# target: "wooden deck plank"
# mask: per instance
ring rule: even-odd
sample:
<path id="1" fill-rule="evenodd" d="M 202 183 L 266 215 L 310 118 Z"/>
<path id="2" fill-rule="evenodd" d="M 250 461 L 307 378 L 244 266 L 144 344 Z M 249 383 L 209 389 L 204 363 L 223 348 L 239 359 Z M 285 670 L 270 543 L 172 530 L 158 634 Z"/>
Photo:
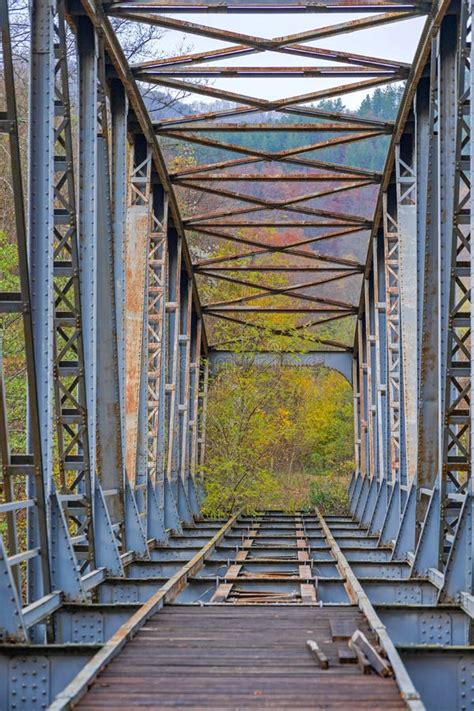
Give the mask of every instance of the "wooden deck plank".
<path id="1" fill-rule="evenodd" d="M 347 643 L 333 641 L 330 621 L 336 617 L 362 630 L 371 639 L 365 619 L 355 607 L 330 608 L 287 606 L 259 606 L 250 608 L 239 606 L 168 606 L 149 620 L 146 625 L 103 672 L 77 708 L 92 711 L 109 708 L 120 709 L 143 707 L 154 709 L 177 708 L 196 709 L 242 709 L 253 708 L 361 710 L 365 709 L 390 711 L 405 708 L 394 680 L 382 678 L 374 674 L 364 676 L 357 665 L 339 664 L 339 650 L 347 647 Z M 306 644 L 308 638 L 314 639 L 329 659 L 330 669 L 322 670 L 314 662 Z"/>

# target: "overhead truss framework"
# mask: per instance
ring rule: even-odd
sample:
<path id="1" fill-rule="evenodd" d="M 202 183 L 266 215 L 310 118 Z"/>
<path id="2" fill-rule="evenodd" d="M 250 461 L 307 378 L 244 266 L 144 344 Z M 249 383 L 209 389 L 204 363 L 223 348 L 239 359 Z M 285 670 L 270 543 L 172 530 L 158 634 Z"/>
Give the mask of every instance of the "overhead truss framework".
<path id="1" fill-rule="evenodd" d="M 126 577 L 133 562 L 151 560 L 153 547 L 169 544 L 169 535 L 193 524 L 200 511 L 209 370 L 236 359 L 231 348 L 208 347 L 206 325 L 223 322 L 280 336 L 299 334 L 312 345 L 308 353 L 278 355 L 285 365 L 325 364 L 341 371 L 354 387 L 355 469 L 349 492 L 352 515 L 379 544 L 375 554 L 409 567 L 410 586 L 435 586 L 437 602 L 459 605 L 471 619 L 474 613 L 472 446 L 472 216 L 471 197 L 472 53 L 470 0 L 423 2 L 277 0 L 153 0 L 118 2 L 39 0 L 31 5 L 29 163 L 24 190 L 7 1 L 0 0 L 0 26 L 5 89 L 0 114 L 1 141 L 8 147 L 15 220 L 15 265 L 0 293 L 0 312 L 5 346 L 0 371 L 1 534 L 0 539 L 0 632 L 4 641 L 46 646 L 59 638 L 53 614 L 66 606 L 90 607 L 103 583 L 122 587 L 113 602 L 129 602 L 140 586 Z M 224 43 L 216 49 L 129 65 L 112 26 L 115 17 Z M 356 32 L 368 32 L 418 17 L 426 19 L 413 63 L 330 49 L 320 43 Z M 283 37 L 264 38 L 181 18 L 190 13 L 305 13 L 306 30 Z M 406 83 L 397 119 L 394 123 L 333 110 L 318 102 L 400 81 Z M 138 84 L 222 100 L 222 105 L 187 116 L 150 116 Z M 218 82 L 244 79 L 251 87 L 253 78 L 308 80 L 309 91 L 271 100 L 222 88 Z M 381 139 L 388 144 L 385 170 L 376 171 L 324 158 L 325 152 Z M 24 431 L 19 434 L 16 395 L 11 386 L 8 339 L 13 330 L 22 354 Z M 321 326 L 351 317 L 356 323 L 354 346 L 320 334 Z M 252 133 L 264 139 L 257 145 L 271 146 L 274 134 L 289 137 L 286 150 L 259 148 L 245 138 Z M 165 162 L 170 140 L 196 160 Z M 275 64 L 247 65 L 239 59 L 267 54 L 276 56 Z M 207 253 L 191 258 L 190 241 L 214 246 Z M 214 295 L 201 305 L 197 284 L 208 282 Z M 326 16 L 350 11 L 358 18 L 330 23 Z M 255 360 L 267 365 L 278 358 L 269 348 Z M 361 286 L 358 304 L 350 297 L 357 279 Z M 232 288 L 231 295 L 219 295 L 218 283 Z"/>
<path id="2" fill-rule="evenodd" d="M 192 114 L 174 116 L 154 121 L 155 134 L 164 142 L 172 140 L 180 153 L 187 145 L 195 160 L 169 167 L 178 198 L 186 192 L 193 204 L 207 204 L 207 209 L 186 211 L 184 225 L 195 241 L 213 245 L 220 256 L 194 262 L 195 273 L 214 284 L 218 281 L 247 290 L 241 298 L 211 300 L 202 305 L 206 316 L 257 329 L 268 329 L 271 323 L 264 314 L 282 315 L 288 331 L 297 332 L 309 342 L 326 344 L 317 327 L 354 316 L 357 304 L 328 297 L 329 283 L 341 293 L 358 291 L 349 285 L 362 272 L 367 236 L 373 225 L 371 210 L 357 214 L 368 190 L 373 204 L 382 175 L 346 161 L 339 163 L 325 159 L 326 152 L 360 143 L 362 151 L 367 141 L 392 135 L 394 123 L 327 108 L 321 102 L 407 80 L 411 66 L 401 61 L 326 48 L 323 41 L 366 30 L 367 38 L 388 24 L 421 16 L 427 12 L 426 4 L 351 3 L 336 10 L 363 14 L 359 17 L 330 24 L 330 14 L 337 4 L 295 3 L 229 3 L 218 6 L 222 12 L 310 12 L 304 17 L 315 27 L 288 36 L 267 38 L 234 31 L 229 16 L 228 30 L 178 17 L 180 12 L 212 12 L 214 6 L 203 3 L 113 2 L 106 6 L 108 15 L 132 22 L 145 23 L 212 41 L 210 50 L 132 64 L 134 80 L 154 85 L 161 91 L 184 91 L 193 99 L 203 96 L 220 101 L 222 106 L 207 112 L 205 106 Z M 273 79 L 306 79 L 307 92 L 274 99 L 263 99 L 251 79 Z M 262 148 L 274 132 L 282 133 L 289 148 L 272 150 Z M 250 93 L 242 94 L 226 87 L 244 77 Z M 310 280 L 292 279 L 290 272 L 311 272 Z M 261 63 L 239 66 L 239 58 L 252 56 Z M 295 57 L 308 63 L 302 67 L 284 64 Z M 354 251 L 354 241 L 359 260 L 341 257 Z M 209 83 L 208 79 L 226 80 L 226 85 Z M 233 254 L 224 242 L 239 245 Z M 292 84 L 287 81 L 279 85 L 290 92 Z M 343 351 L 350 345 L 338 344 Z M 258 142 L 245 140 L 253 136 Z"/>

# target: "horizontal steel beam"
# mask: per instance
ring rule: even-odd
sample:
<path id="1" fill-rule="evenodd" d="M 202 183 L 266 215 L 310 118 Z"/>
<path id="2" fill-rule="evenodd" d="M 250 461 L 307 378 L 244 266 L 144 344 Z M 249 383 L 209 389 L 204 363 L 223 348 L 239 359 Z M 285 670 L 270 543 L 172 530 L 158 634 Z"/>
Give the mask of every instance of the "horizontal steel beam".
<path id="1" fill-rule="evenodd" d="M 275 174 L 255 173 L 249 174 L 227 173 L 216 174 L 210 173 L 206 173 L 203 175 L 188 175 L 184 178 L 177 177 L 172 177 L 172 181 L 175 183 L 186 181 L 186 183 L 195 182 L 235 182 L 286 182 L 341 182 L 346 181 L 367 183 L 370 180 L 375 183 L 380 182 L 381 176 L 369 178 L 362 176 L 356 176 L 349 173 L 336 173 L 332 174 L 322 173 L 286 173 Z"/>
<path id="2" fill-rule="evenodd" d="M 186 125 L 182 124 L 171 127 L 165 124 L 154 122 L 156 133 L 181 132 L 258 132 L 309 132 L 313 133 L 326 132 L 344 132 L 348 131 L 369 132 L 372 134 L 375 130 L 387 133 L 391 133 L 393 126 L 384 124 L 364 126 L 348 121 L 347 123 L 340 122 L 336 123 L 285 123 L 281 122 L 263 123 L 211 123 L 213 122 Z"/>
<path id="3" fill-rule="evenodd" d="M 352 379 L 352 349 L 348 346 L 346 351 L 328 350 L 311 351 L 303 353 L 285 352 L 257 352 L 247 353 L 216 350 L 210 349 L 209 358 L 211 373 L 215 373 L 219 368 L 231 364 L 242 365 L 249 364 L 257 366 L 314 367 L 324 366 L 339 372 L 351 383 Z"/>
<path id="4" fill-rule="evenodd" d="M 304 314 L 308 313 L 335 314 L 345 314 L 357 313 L 356 307 L 342 309 L 338 308 L 328 309 L 330 308 L 302 307 L 265 307 L 241 306 L 215 307 L 211 305 L 208 306 L 204 305 L 203 308 L 204 313 L 214 313 L 216 314 L 229 312 L 232 313 L 236 312 L 243 313 L 281 313 Z"/>
<path id="5" fill-rule="evenodd" d="M 392 12 L 404 12 L 411 9 L 428 11 L 428 4 L 414 0 L 405 0 L 405 2 L 396 2 L 392 0 L 285 0 L 279 1 L 275 0 L 129 0 L 125 2 L 114 2 L 109 5 L 110 11 L 121 9 L 179 13 L 197 12 L 202 13 L 210 12 L 249 13 L 309 13 L 340 12 L 344 13 L 353 12 L 372 12 L 376 10 L 388 10 Z"/>
<path id="6" fill-rule="evenodd" d="M 395 75 L 399 78 L 407 75 L 407 71 L 400 69 L 396 70 L 390 69 L 357 67 L 245 67 L 193 67 L 174 68 L 162 67 L 156 69 L 146 68 L 147 77 L 156 76 L 160 78 L 164 76 L 181 77 L 240 79 L 241 78 L 278 78 L 282 77 L 301 78 L 330 78 L 335 77 L 339 78 L 364 76 L 369 77 L 390 77 Z M 136 76 L 140 76 L 144 70 L 140 67 L 134 70 Z"/>

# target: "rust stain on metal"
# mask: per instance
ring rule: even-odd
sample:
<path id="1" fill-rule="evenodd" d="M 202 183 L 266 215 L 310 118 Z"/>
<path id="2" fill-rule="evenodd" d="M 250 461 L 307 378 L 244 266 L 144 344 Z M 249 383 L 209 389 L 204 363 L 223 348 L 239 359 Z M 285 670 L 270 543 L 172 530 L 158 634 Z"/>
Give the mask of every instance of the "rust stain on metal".
<path id="1" fill-rule="evenodd" d="M 124 325 L 125 341 L 125 427 L 126 431 L 125 450 L 125 463 L 128 476 L 133 482 L 135 476 L 137 455 L 139 398 L 141 370 L 141 358 L 146 356 L 142 351 L 143 332 L 146 306 L 145 297 L 146 270 L 148 247 L 149 214 L 147 205 L 139 206 L 133 205 L 128 208 L 127 221 L 127 248 L 125 256 L 125 321 Z"/>

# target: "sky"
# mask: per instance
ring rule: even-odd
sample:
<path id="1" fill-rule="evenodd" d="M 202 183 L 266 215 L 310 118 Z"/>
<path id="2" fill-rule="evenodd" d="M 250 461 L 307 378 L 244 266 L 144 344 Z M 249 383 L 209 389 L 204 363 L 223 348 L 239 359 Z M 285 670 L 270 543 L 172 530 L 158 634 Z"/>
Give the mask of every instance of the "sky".
<path id="1" fill-rule="evenodd" d="M 381 58 L 411 63 L 425 19 L 421 17 L 307 43 L 310 46 L 368 55 Z M 175 14 L 178 19 L 267 38 L 282 36 L 360 18 L 361 14 L 298 14 L 275 15 L 197 14 Z M 210 81 L 211 86 L 266 99 L 276 99 L 310 92 L 343 83 L 351 83 L 357 79 L 335 80 L 314 78 L 300 79 L 269 78 L 255 79 L 219 79 Z M 262 66 L 322 66 L 334 63 L 269 52 L 215 62 L 210 66 Z M 225 47 L 227 43 L 173 31 L 167 31 L 159 44 L 158 51 L 163 56 L 176 54 L 177 47 L 184 46 L 186 52 L 200 52 L 211 49 Z M 368 91 L 349 93 L 342 98 L 348 108 L 356 108 Z M 195 96 L 199 101 L 214 101 L 202 96 Z"/>

